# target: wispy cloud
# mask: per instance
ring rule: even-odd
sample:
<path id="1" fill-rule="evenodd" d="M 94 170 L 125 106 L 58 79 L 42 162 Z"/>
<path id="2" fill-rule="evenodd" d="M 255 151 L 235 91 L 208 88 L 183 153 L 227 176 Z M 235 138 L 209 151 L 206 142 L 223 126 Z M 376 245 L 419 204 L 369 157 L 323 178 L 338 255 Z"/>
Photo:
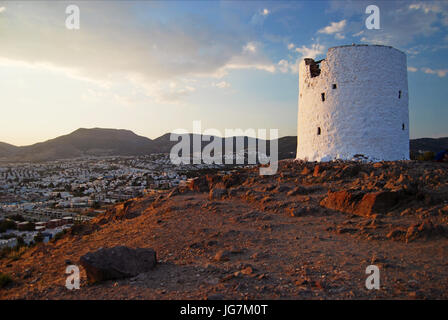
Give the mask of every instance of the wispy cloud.
<path id="1" fill-rule="evenodd" d="M 309 47 L 305 46 L 299 47 L 301 48 L 296 48 L 295 51 L 299 53 L 303 58 L 316 58 L 316 56 L 317 56 L 324 53 L 325 51 L 325 46 L 316 43 L 314 44 L 313 44 Z"/>
<path id="2" fill-rule="evenodd" d="M 269 9 L 265 8 L 263 8 L 259 10 L 252 16 L 251 23 L 255 25 L 259 25 L 262 24 L 267 17 L 271 13 Z"/>
<path id="3" fill-rule="evenodd" d="M 229 83 L 225 81 L 220 81 L 222 82 L 214 83 L 213 82 L 213 86 L 221 89 L 229 88 L 231 87 L 230 83 Z"/>
<path id="4" fill-rule="evenodd" d="M 261 12 L 260 14 L 264 16 L 266 16 L 271 12 L 266 8 L 264 8 Z"/>
<path id="5" fill-rule="evenodd" d="M 297 73 L 298 71 L 298 65 L 299 59 L 296 60 L 296 62 L 291 62 L 287 60 L 283 59 L 278 62 L 278 70 L 282 73 Z"/>
<path id="6" fill-rule="evenodd" d="M 344 30 L 345 26 L 346 26 L 347 22 L 346 20 L 342 20 L 338 22 L 331 22 L 330 25 L 327 26 L 319 30 L 318 29 L 318 33 L 328 34 L 332 34 L 339 33 Z"/>
<path id="7" fill-rule="evenodd" d="M 448 69 L 437 69 L 425 68 L 421 68 L 421 72 L 422 71 L 427 74 L 435 74 L 442 78 L 446 76 L 448 72 Z"/>
<path id="8" fill-rule="evenodd" d="M 5 31 L 2 37 L 2 48 L 0 52 L 0 59 L 62 70 L 69 76 L 101 83 L 107 83 L 115 79 L 128 80 L 134 85 L 143 87 L 146 94 L 160 102 L 176 102 L 190 95 L 195 91 L 191 85 L 185 84 L 185 79 L 209 77 L 214 78 L 223 76 L 233 69 L 254 69 L 269 72 L 275 72 L 275 65 L 263 52 L 263 46 L 258 42 L 249 40 L 250 35 L 244 32 L 235 32 L 231 27 L 224 30 L 216 30 L 220 26 L 205 20 L 197 20 L 187 15 L 171 23 L 154 18 L 141 25 L 135 16 L 135 3 L 115 2 L 104 5 L 100 3 L 83 3 L 81 13 L 81 28 L 76 32 L 65 29 L 63 15 L 64 4 L 56 3 L 51 6 L 44 6 L 37 3 L 27 2 L 19 4 L 12 3 L 5 19 L 0 20 L 0 29 Z M 156 5 L 151 2 L 138 2 L 138 5 L 147 6 L 148 12 Z M 271 13 L 267 8 L 257 13 L 265 18 Z M 102 15 L 90 15 L 86 12 L 102 12 Z M 179 85 L 174 88 L 169 85 L 173 80 Z"/>

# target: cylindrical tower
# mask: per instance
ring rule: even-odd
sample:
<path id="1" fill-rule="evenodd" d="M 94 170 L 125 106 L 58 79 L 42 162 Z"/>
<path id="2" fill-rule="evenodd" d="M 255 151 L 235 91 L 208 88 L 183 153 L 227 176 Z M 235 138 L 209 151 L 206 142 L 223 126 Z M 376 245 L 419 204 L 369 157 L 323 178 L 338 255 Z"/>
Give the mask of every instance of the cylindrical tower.
<path id="1" fill-rule="evenodd" d="M 297 158 L 310 161 L 328 161 L 336 159 L 365 159 L 373 161 L 409 159 L 409 123 L 407 69 L 406 56 L 403 52 L 389 46 L 369 45 L 349 45 L 330 48 L 325 59 L 318 61 L 311 59 L 304 59 L 299 66 L 299 90 Z"/>

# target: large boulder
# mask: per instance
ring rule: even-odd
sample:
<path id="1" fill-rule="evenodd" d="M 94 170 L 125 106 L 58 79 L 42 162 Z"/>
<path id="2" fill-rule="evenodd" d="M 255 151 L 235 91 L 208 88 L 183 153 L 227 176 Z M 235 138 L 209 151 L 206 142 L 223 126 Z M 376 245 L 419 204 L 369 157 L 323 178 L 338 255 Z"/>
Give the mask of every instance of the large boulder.
<path id="1" fill-rule="evenodd" d="M 134 249 L 123 246 L 116 246 L 118 247 L 106 248 L 102 248 L 94 252 L 90 252 L 84 255 L 80 258 L 80 262 L 86 271 L 88 282 L 93 283 L 113 279 L 117 279 L 136 276 L 141 273 L 147 272 L 154 268 L 157 262 L 156 257 L 156 253 L 153 249 L 145 248 L 140 248 Z"/>
<path id="2" fill-rule="evenodd" d="M 366 193 L 361 191 L 345 190 L 333 192 L 329 191 L 327 195 L 320 203 L 321 206 L 331 209 L 363 216 L 368 216 L 379 213 L 382 214 L 392 210 L 403 201 L 406 200 L 406 195 L 401 191 L 383 191 Z"/>

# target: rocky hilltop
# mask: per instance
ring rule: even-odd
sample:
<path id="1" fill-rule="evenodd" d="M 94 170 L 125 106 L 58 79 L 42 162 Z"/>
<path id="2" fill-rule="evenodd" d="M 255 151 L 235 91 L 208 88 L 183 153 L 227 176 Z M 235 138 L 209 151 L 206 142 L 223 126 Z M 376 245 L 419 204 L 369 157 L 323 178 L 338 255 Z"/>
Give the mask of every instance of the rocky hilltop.
<path id="1" fill-rule="evenodd" d="M 0 290 L 0 299 L 294 299 L 433 299 L 448 299 L 448 164 L 410 161 L 369 164 L 354 162 L 310 163 L 285 160 L 280 162 L 278 174 L 271 176 L 260 176 L 257 168 L 240 170 L 227 175 L 216 174 L 198 177 L 186 187 L 171 190 L 167 193 L 129 200 L 117 205 L 89 223 L 75 226 L 58 241 L 37 245 L 14 259 L 0 259 L 0 270 L 11 275 L 13 283 Z M 65 288 L 65 267 L 72 264 L 79 265 L 81 270 L 81 289 L 71 291 Z M 380 269 L 381 290 L 366 290 L 366 266 L 374 264 Z M 140 267 L 136 253 L 145 252 L 147 263 Z M 106 264 L 108 251 L 115 259 Z M 115 268 L 113 273 L 107 273 L 107 268 Z"/>

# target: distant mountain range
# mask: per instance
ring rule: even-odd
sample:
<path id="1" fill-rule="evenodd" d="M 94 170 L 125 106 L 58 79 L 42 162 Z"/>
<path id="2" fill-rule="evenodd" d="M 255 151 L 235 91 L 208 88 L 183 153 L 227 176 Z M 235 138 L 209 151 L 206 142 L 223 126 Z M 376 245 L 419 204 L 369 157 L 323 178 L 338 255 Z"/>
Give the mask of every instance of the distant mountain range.
<path id="1" fill-rule="evenodd" d="M 18 147 L 10 144 L 0 142 L 0 160 L 9 161 L 43 161 L 74 158 L 89 156 L 101 156 L 116 155 L 127 156 L 142 155 L 156 153 L 168 153 L 174 145 L 178 143 L 177 141 L 170 141 L 170 134 L 168 133 L 153 140 L 136 134 L 129 130 L 96 128 L 90 129 L 81 128 L 71 133 L 43 142 L 27 146 Z M 448 149 L 448 138 L 440 138 L 436 139 L 428 138 L 410 140 L 411 152 L 418 152 L 419 150 L 426 151 L 432 151 L 436 152 L 444 149 Z M 296 136 L 287 136 L 278 139 L 279 157 L 281 159 L 295 157 L 296 147 Z M 235 137 L 227 138 L 213 137 L 213 139 L 220 139 L 224 149 L 224 145 L 228 139 L 233 139 L 234 145 L 234 152 L 237 152 L 236 148 Z M 254 142 L 255 138 L 244 137 L 245 145 L 247 147 L 248 141 Z M 202 142 L 202 146 L 208 145 L 209 141 Z M 269 151 L 269 140 L 266 145 Z M 190 141 L 192 141 L 192 134 L 190 134 Z"/>
<path id="2" fill-rule="evenodd" d="M 443 150 L 447 150 L 448 148 L 448 137 L 445 137 L 441 138 L 422 138 L 410 140 L 410 146 L 411 152 L 427 151 L 431 151 L 436 153 Z"/>

